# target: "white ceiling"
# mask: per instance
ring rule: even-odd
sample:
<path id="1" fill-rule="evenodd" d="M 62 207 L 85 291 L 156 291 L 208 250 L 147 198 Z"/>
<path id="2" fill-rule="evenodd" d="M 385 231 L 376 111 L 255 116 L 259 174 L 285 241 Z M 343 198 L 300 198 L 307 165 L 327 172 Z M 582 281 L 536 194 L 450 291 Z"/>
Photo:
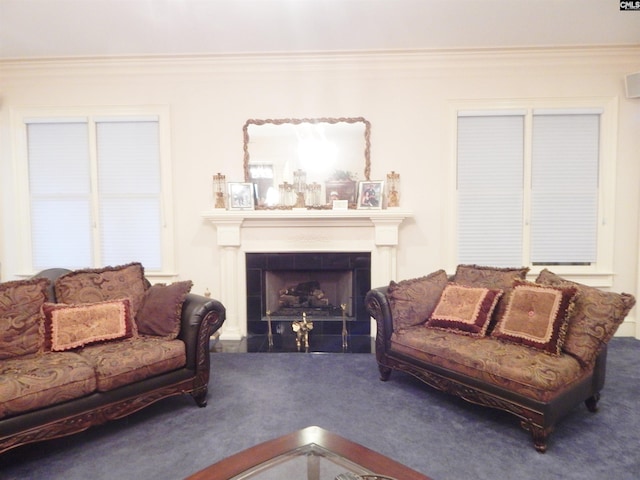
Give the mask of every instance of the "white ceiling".
<path id="1" fill-rule="evenodd" d="M 571 46 L 598 45 L 640 45 L 640 11 L 619 11 L 619 0 L 0 0 L 0 59 L 82 56 L 104 56 L 201 54 L 418 49 Z"/>

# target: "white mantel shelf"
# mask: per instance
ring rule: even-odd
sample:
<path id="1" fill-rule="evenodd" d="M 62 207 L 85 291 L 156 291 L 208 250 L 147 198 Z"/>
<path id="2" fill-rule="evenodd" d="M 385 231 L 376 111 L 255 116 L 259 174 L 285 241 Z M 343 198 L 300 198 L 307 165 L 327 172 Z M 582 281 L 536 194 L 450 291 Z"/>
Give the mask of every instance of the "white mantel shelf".
<path id="1" fill-rule="evenodd" d="M 218 299 L 226 306 L 227 316 L 220 338 L 232 340 L 246 336 L 246 268 L 245 253 L 276 252 L 371 252 L 371 286 L 381 286 L 396 278 L 396 250 L 399 240 L 399 227 L 404 220 L 413 217 L 412 211 L 394 208 L 379 210 L 212 210 L 203 213 L 202 217 L 216 228 L 216 248 L 220 261 Z"/>

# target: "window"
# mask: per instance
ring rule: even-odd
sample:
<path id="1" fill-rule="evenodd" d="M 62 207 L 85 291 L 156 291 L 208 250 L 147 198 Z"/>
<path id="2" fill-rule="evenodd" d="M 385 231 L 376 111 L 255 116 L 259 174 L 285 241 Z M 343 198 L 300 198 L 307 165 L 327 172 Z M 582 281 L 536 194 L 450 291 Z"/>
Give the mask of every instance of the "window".
<path id="1" fill-rule="evenodd" d="M 170 270 L 172 265 L 170 242 L 171 234 L 163 206 L 171 204 L 166 155 L 162 137 L 167 128 L 161 115 L 88 115 L 84 116 L 57 115 L 53 116 L 23 116 L 20 121 L 25 140 L 23 177 L 27 187 L 25 195 L 27 207 L 24 229 L 28 241 L 27 270 L 36 271 L 52 267 L 81 268 L 121 264 L 139 260 L 150 273 Z"/>
<path id="2" fill-rule="evenodd" d="M 615 177 L 615 155 L 607 156 L 612 136 L 606 105 L 590 108 L 545 108 L 537 107 L 486 109 L 456 109 L 456 173 L 457 263 L 481 264 L 499 266 L 530 266 L 534 270 L 552 266 L 567 273 L 592 272 L 611 272 L 612 226 L 605 220 L 612 217 L 613 189 L 608 188 Z"/>

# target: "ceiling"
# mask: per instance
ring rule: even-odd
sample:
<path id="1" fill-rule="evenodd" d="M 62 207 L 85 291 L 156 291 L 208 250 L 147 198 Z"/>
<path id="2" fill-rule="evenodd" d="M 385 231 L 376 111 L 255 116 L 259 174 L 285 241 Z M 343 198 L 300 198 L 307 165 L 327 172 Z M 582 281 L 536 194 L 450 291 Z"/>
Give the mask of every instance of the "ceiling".
<path id="1" fill-rule="evenodd" d="M 640 11 L 619 11 L 619 0 L 0 0 L 0 59 L 150 55 L 219 54 L 436 49 L 616 45 L 640 45 Z"/>

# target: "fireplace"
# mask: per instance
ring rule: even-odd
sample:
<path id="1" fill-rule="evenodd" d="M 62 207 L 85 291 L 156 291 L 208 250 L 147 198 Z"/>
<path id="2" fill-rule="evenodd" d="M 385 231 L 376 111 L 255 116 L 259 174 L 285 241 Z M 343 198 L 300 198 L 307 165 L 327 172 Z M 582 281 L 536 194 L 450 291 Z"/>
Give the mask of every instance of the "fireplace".
<path id="1" fill-rule="evenodd" d="M 339 211 L 328 210 L 248 211 L 216 210 L 204 212 L 202 217 L 215 228 L 214 249 L 211 292 L 226 306 L 226 320 L 220 331 L 222 340 L 241 340 L 247 338 L 249 331 L 249 308 L 255 308 L 258 314 L 250 313 L 256 328 L 266 328 L 260 316 L 266 313 L 261 303 L 252 296 L 250 301 L 248 293 L 259 277 L 247 279 L 247 254 L 323 254 L 330 253 L 354 255 L 358 258 L 362 252 L 370 256 L 370 286 L 381 286 L 396 278 L 396 260 L 400 224 L 413 214 L 403 209 Z M 353 308 L 356 321 L 363 323 L 362 327 L 371 337 L 375 336 L 375 324 L 370 320 L 367 329 L 364 313 L 356 304 Z M 364 294 L 359 286 L 356 296 Z"/>
<path id="2" fill-rule="evenodd" d="M 364 307 L 364 298 L 371 285 L 371 254 L 367 252 L 293 252 L 289 253 L 246 253 L 247 329 L 248 336 L 267 334 L 268 316 L 275 330 L 284 333 L 291 331 L 291 322 L 302 318 L 303 313 L 308 320 L 314 322 L 313 336 L 326 335 L 340 335 L 342 331 L 343 309 L 350 335 L 370 335 L 370 318 Z"/>

